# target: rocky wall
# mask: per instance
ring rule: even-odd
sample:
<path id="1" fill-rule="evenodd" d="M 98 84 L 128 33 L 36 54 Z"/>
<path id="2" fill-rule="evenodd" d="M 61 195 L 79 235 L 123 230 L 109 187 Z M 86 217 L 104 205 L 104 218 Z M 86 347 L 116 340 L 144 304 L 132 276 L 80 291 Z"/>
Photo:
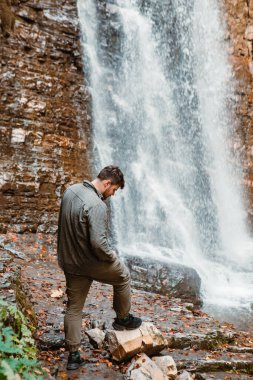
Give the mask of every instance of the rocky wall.
<path id="1" fill-rule="evenodd" d="M 60 196 L 68 184 L 90 177 L 89 160 L 90 143 L 89 98 L 84 81 L 76 0 L 11 0 L 0 0 L 0 17 L 1 21 L 0 38 L 0 145 L 0 231 L 4 233 L 7 229 L 22 232 L 27 230 L 34 231 L 54 231 L 56 227 Z"/>
<path id="2" fill-rule="evenodd" d="M 60 195 L 68 184 L 90 177 L 89 155 L 91 143 L 88 105 L 89 96 L 85 87 L 83 74 L 76 0 L 0 0 L 0 145 L 0 231 L 13 230 L 19 231 L 32 230 L 44 231 L 55 230 Z M 230 44 L 230 55 L 236 79 L 236 90 L 238 97 L 236 102 L 237 134 L 240 139 L 238 148 L 243 158 L 245 173 L 244 183 L 249 199 L 248 211 L 251 221 L 253 220 L 253 101 L 253 0 L 222 0 L 228 32 L 227 37 Z"/>
<path id="3" fill-rule="evenodd" d="M 237 123 L 237 128 L 236 132 L 239 139 L 237 146 L 243 161 L 245 174 L 243 182 L 245 189 L 246 196 L 248 197 L 248 213 L 251 224 L 253 224 L 253 118 L 253 29 L 253 0 L 223 0 L 224 11 L 228 33 L 227 36 L 230 46 L 230 56 L 234 71 L 236 90 L 236 105 L 235 110 Z"/>

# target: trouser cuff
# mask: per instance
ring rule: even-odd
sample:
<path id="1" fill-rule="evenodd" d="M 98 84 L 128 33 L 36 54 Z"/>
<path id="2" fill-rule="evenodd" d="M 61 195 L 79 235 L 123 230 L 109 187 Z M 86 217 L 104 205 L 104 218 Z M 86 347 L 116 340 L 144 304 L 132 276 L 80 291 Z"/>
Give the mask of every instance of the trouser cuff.
<path id="1" fill-rule="evenodd" d="M 123 315 L 116 313 L 118 319 L 125 319 L 129 317 L 129 313 Z"/>
<path id="2" fill-rule="evenodd" d="M 80 344 L 70 344 L 67 342 L 65 342 L 65 346 L 67 351 L 72 352 L 78 351 L 80 346 Z"/>

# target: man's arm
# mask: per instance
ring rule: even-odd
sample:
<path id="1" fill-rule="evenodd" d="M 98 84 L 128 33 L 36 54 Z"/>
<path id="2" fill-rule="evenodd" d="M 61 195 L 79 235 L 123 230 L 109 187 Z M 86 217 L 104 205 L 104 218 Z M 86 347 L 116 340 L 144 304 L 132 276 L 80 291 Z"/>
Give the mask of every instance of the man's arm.
<path id="1" fill-rule="evenodd" d="M 90 208 L 88 214 L 89 229 L 90 239 L 90 243 L 98 258 L 103 261 L 114 261 L 117 257 L 116 253 L 110 247 L 108 243 L 108 219 L 107 206 L 103 204 L 99 204 L 94 207 Z"/>

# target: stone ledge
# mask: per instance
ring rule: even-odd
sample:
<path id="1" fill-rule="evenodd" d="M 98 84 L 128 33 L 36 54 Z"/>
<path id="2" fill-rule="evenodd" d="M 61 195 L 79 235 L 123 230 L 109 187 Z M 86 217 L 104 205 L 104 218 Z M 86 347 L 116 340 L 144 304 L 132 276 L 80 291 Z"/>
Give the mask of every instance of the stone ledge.
<path id="1" fill-rule="evenodd" d="M 237 359 L 231 360 L 198 360 L 197 362 L 191 361 L 177 362 L 177 367 L 180 371 L 180 369 L 185 369 L 190 372 L 210 372 L 227 371 L 231 370 L 236 371 L 241 371 L 245 373 L 252 374 L 253 376 L 253 363 L 252 358 L 249 360 L 235 360 Z"/>
<path id="2" fill-rule="evenodd" d="M 180 333 L 176 333 L 172 335 L 168 335 L 167 338 L 169 342 L 168 347 L 173 348 L 180 349 L 189 348 L 193 348 L 197 350 L 212 350 L 216 349 L 225 344 L 230 344 L 234 342 L 234 335 L 230 332 L 228 333 L 221 330 L 216 330 L 211 333 L 209 332 L 206 334 L 200 334 L 192 333 L 186 334 Z"/>

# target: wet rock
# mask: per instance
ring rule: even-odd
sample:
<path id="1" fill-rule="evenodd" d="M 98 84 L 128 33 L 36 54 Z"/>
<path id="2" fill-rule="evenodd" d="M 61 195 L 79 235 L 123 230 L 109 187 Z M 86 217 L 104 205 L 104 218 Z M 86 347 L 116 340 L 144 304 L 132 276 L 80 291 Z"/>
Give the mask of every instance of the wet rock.
<path id="1" fill-rule="evenodd" d="M 8 263 L 12 261 L 12 256 L 3 249 L 0 249 L 0 262 L 8 264 Z"/>
<path id="2" fill-rule="evenodd" d="M 228 352 L 241 353 L 252 353 L 253 355 L 253 347 L 249 347 L 237 346 L 227 346 L 226 349 Z"/>
<path id="3" fill-rule="evenodd" d="M 165 380 L 169 379 L 167 377 L 155 363 L 155 362 L 150 359 L 147 355 L 143 354 L 141 354 L 137 359 L 133 360 L 129 368 L 128 369 L 126 376 L 126 380 Z"/>
<path id="4" fill-rule="evenodd" d="M 197 373 L 195 375 L 195 380 L 209 380 L 209 379 L 211 380 L 210 376 L 204 373 L 205 374 Z M 213 377 L 212 378 L 213 380 Z"/>
<path id="5" fill-rule="evenodd" d="M 228 374 L 228 372 L 220 372 L 200 373 L 196 373 L 195 376 L 195 380 L 240 380 L 252 380 L 252 376 L 250 375 L 245 374 L 241 373 L 233 373 L 231 370 Z"/>
<path id="6" fill-rule="evenodd" d="M 177 376 L 176 380 L 191 380 L 193 379 L 189 372 L 185 371 L 184 371 L 178 376 Z"/>
<path id="7" fill-rule="evenodd" d="M 181 349 L 185 348 L 204 349 L 211 350 L 223 345 L 224 344 L 232 343 L 234 341 L 234 337 L 232 333 L 220 330 L 216 330 L 211 333 L 206 333 L 201 334 L 193 333 L 186 334 L 182 333 L 176 333 L 169 336 L 169 347 L 174 348 Z"/>
<path id="8" fill-rule="evenodd" d="M 154 357 L 152 359 L 155 363 L 162 371 L 168 380 L 169 379 L 175 379 L 177 374 L 177 369 L 176 364 L 174 360 L 171 356 L 167 355 L 166 356 Z"/>
<path id="9" fill-rule="evenodd" d="M 186 369 L 192 372 L 211 372 L 228 371 L 232 370 L 233 371 L 241 371 L 245 372 L 249 374 L 253 374 L 253 365 L 252 358 L 248 359 L 250 360 L 236 359 L 227 360 L 217 359 L 199 359 L 195 361 L 189 360 L 177 362 L 177 369 Z"/>
<path id="10" fill-rule="evenodd" d="M 51 225 L 47 223 L 43 224 L 40 224 L 37 229 L 37 232 L 41 232 L 49 234 L 55 234 L 57 231 L 58 227 L 55 225 Z"/>
<path id="11" fill-rule="evenodd" d="M 152 323 L 142 323 L 141 328 L 134 330 L 126 330 L 122 331 L 108 330 L 106 334 L 106 340 L 108 343 L 109 350 L 112 355 L 113 359 L 119 362 L 132 357 L 136 354 L 140 352 L 145 352 L 150 355 L 159 353 L 161 351 L 167 346 L 168 342 L 159 331 Z"/>
<path id="12" fill-rule="evenodd" d="M 187 310 L 193 311 L 195 308 L 194 309 L 194 304 L 192 303 L 185 303 L 184 305 Z"/>
<path id="13" fill-rule="evenodd" d="M 17 306 L 17 292 L 15 291 L 16 287 L 16 282 L 20 275 L 20 265 L 14 262 L 15 255 L 11 255 L 4 250 L 5 249 L 0 248 L 0 298 L 16 306 Z M 2 243 L 6 240 L 4 239 Z"/>
<path id="14" fill-rule="evenodd" d="M 200 295 L 200 289 L 201 281 L 199 276 L 194 269 L 186 266 L 174 263 L 167 264 L 167 263 L 156 261 L 149 258 L 145 260 L 139 257 L 126 257 L 125 261 L 130 270 L 133 286 L 139 289 L 150 291 L 175 297 L 190 301 L 196 305 L 201 304 Z"/>
<path id="15" fill-rule="evenodd" d="M 88 330 L 85 332 L 88 337 L 91 344 L 96 348 L 102 348 L 103 346 L 104 341 L 105 337 L 105 333 L 101 330 L 98 328 L 93 328 L 95 329 Z"/>
<path id="16" fill-rule="evenodd" d="M 97 328 L 104 331 L 105 330 L 110 327 L 106 325 L 108 324 L 105 321 L 101 320 L 92 320 L 91 323 L 91 328 L 93 329 Z"/>
<path id="17" fill-rule="evenodd" d="M 2 247 L 4 242 L 6 241 L 6 236 L 4 235 L 0 235 L 0 247 Z"/>
<path id="18" fill-rule="evenodd" d="M 13 254 L 19 258 L 24 259 L 25 257 L 25 255 L 21 252 L 15 249 L 11 243 L 7 244 L 4 247 L 4 249 L 8 252 L 12 253 Z"/>
<path id="19" fill-rule="evenodd" d="M 6 274 L 1 277 L 0 278 L 0 289 L 10 288 L 11 284 L 11 282 L 9 280 L 9 276 L 7 276 Z"/>
<path id="20" fill-rule="evenodd" d="M 38 345 L 41 350 L 54 350 L 59 348 L 64 347 L 65 343 L 64 336 L 64 334 L 57 333 L 53 331 L 54 332 L 46 332 L 38 338 Z"/>

